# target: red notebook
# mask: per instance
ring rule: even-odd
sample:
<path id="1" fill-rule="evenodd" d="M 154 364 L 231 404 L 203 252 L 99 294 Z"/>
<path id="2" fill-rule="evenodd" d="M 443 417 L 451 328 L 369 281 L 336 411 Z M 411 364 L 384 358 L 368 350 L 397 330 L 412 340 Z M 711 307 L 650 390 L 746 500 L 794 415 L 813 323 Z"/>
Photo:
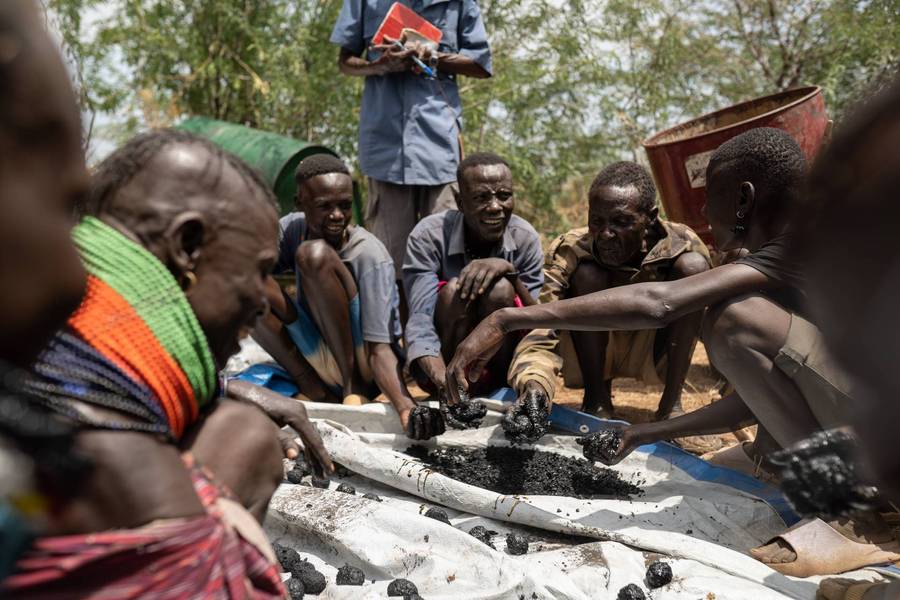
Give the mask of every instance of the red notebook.
<path id="1" fill-rule="evenodd" d="M 439 44 L 442 37 L 442 31 L 420 16 L 415 11 L 396 1 L 391 7 L 372 40 L 374 45 L 382 44 L 385 36 L 394 39 L 400 39 L 403 29 L 407 28 L 415 30 L 423 36 Z"/>

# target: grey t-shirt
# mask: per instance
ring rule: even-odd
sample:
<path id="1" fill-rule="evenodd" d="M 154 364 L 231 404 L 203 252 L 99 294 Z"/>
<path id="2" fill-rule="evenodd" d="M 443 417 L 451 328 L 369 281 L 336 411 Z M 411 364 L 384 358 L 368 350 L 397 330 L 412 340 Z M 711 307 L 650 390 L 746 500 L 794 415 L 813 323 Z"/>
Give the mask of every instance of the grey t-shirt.
<path id="1" fill-rule="evenodd" d="M 365 341 L 377 343 L 396 343 L 402 336 L 399 314 L 399 297 L 392 260 L 387 250 L 381 242 L 361 226 L 350 225 L 347 240 L 337 252 L 342 261 L 350 271 L 357 285 L 359 293 L 362 335 Z M 307 229 L 304 212 L 293 212 L 279 219 L 279 258 L 274 272 L 279 273 L 294 271 L 296 275 L 298 302 L 301 295 L 301 274 L 295 267 L 295 255 L 298 248 L 307 237 Z"/>

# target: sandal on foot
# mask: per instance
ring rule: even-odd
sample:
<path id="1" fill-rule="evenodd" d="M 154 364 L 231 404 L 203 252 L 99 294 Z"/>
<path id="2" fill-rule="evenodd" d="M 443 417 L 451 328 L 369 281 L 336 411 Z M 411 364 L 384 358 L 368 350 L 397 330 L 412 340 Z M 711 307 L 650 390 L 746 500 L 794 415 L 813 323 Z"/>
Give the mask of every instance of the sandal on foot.
<path id="1" fill-rule="evenodd" d="M 770 563 L 763 560 L 761 548 L 750 549 L 751 555 L 771 568 L 785 575 L 796 577 L 837 574 L 865 567 L 891 563 L 900 560 L 900 544 L 895 540 L 878 544 L 853 542 L 820 519 L 804 519 L 784 533 L 770 540 L 766 545 L 771 544 L 780 539 L 793 550 L 797 557 L 794 561 L 785 563 Z"/>
<path id="2" fill-rule="evenodd" d="M 354 406 L 360 406 L 364 404 L 368 403 L 369 399 L 364 396 L 359 394 L 347 394 L 343 399 L 343 405 Z"/>
<path id="3" fill-rule="evenodd" d="M 777 484 L 779 479 L 776 475 L 767 471 L 762 466 L 762 460 L 755 460 L 748 455 L 747 448 L 752 446 L 753 442 L 743 442 L 732 446 L 702 455 L 701 458 L 714 465 L 731 469 L 751 476 L 764 482 Z"/>

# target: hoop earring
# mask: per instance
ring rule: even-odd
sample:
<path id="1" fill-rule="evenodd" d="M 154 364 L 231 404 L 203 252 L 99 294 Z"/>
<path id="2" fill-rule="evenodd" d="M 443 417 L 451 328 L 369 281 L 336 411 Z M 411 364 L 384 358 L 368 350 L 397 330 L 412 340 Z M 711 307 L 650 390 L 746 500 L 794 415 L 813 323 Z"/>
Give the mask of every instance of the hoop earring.
<path id="1" fill-rule="evenodd" d="M 189 270 L 185 272 L 182 276 L 181 288 L 185 292 L 189 291 L 197 282 L 197 278 L 194 272 Z"/>

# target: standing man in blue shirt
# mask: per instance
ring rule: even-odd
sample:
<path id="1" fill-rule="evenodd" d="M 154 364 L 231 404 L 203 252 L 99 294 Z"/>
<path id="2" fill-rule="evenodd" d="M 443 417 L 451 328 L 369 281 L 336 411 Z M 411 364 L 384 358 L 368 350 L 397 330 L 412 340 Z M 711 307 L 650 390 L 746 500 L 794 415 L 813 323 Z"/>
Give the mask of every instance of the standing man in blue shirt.
<path id="1" fill-rule="evenodd" d="M 368 178 L 367 227 L 388 249 L 399 277 L 410 232 L 420 219 L 431 214 L 455 207 L 453 189 L 461 153 L 460 140 L 462 111 L 456 78 L 459 74 L 483 79 L 491 76 L 491 55 L 481 14 L 475 0 L 400 0 L 407 6 L 443 32 L 438 50 L 409 45 L 404 50 L 388 44 L 371 46 L 371 41 L 393 3 L 389 0 L 345 0 L 330 41 L 340 46 L 339 65 L 342 74 L 366 78 L 361 110 L 359 151 L 361 170 Z M 437 79 L 430 79 L 414 71 L 414 54 L 437 71 Z"/>

